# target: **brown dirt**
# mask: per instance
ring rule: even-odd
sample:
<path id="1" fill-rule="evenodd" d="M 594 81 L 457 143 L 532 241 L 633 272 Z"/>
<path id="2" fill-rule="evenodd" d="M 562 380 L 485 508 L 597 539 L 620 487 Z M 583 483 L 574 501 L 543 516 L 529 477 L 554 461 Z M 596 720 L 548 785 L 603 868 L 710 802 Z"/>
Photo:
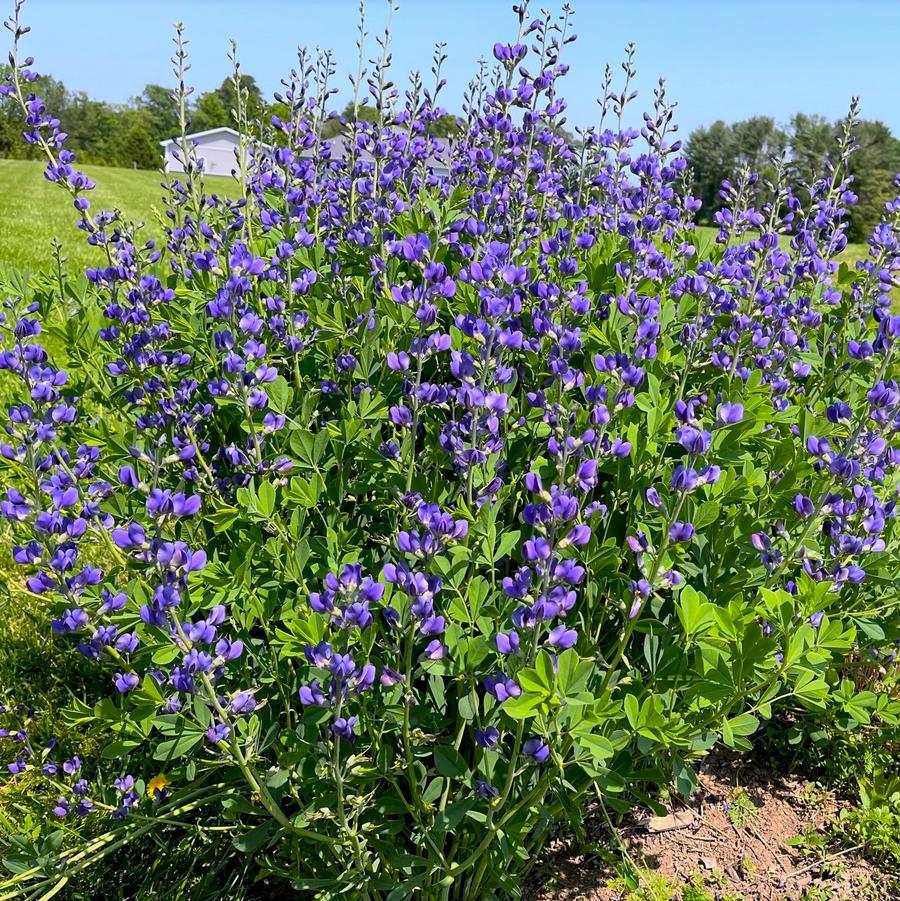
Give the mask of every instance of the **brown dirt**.
<path id="1" fill-rule="evenodd" d="M 650 835 L 635 820 L 625 825 L 620 832 L 632 858 L 640 865 L 671 880 L 679 888 L 673 895 L 674 901 L 681 901 L 680 889 L 699 872 L 713 898 L 729 897 L 752 901 L 798 901 L 813 887 L 822 887 L 821 898 L 861 901 L 895 897 L 877 892 L 878 874 L 865 862 L 847 853 L 821 866 L 821 859 L 785 844 L 793 837 L 823 827 L 837 812 L 842 804 L 824 795 L 808 783 L 790 776 L 781 776 L 738 757 L 713 756 L 700 765 L 699 786 L 689 805 L 696 817 L 692 827 Z M 533 901 L 619 901 L 624 893 L 607 885 L 616 874 L 600 854 L 580 853 L 560 842 L 552 846 L 532 878 L 524 897 Z M 742 788 L 758 810 L 738 829 L 729 820 L 724 805 Z M 610 847 L 610 837 L 598 812 L 585 824 L 594 847 Z M 820 853 L 831 856 L 835 848 Z"/>

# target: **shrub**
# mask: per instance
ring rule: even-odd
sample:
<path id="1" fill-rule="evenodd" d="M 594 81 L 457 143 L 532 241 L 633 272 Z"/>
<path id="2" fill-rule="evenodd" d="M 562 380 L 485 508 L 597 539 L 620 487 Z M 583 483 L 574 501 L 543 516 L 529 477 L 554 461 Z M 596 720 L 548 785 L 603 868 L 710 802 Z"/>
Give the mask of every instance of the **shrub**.
<path id="1" fill-rule="evenodd" d="M 598 794 L 617 811 L 652 800 L 660 785 L 688 795 L 697 783 L 692 763 L 719 742 L 741 750 L 772 711 L 824 714 L 847 705 L 835 673 L 848 655 L 896 636 L 895 437 L 900 396 L 892 362 L 900 321 L 889 309 L 900 258 L 900 200 L 889 203 L 858 267 L 842 266 L 855 106 L 842 129 L 836 163 L 802 195 L 746 174 L 726 186 L 717 243 L 698 252 L 689 187 L 663 83 L 640 131 L 625 124 L 634 68 L 628 54 L 623 88 L 604 80 L 600 125 L 568 139 L 560 88 L 571 13 L 530 21 L 522 3 L 516 41 L 494 46 L 495 72 L 481 71 L 467 93 L 465 126 L 450 146 L 435 137 L 443 51 L 437 49 L 431 90 L 415 74 L 403 101 L 389 75 L 390 33 L 355 93 L 368 88 L 377 115 L 353 117 L 336 143 L 321 139 L 333 74 L 330 55 L 302 56 L 278 99 L 287 111 L 253 139 L 239 102 L 241 198 L 207 196 L 184 116 L 186 51 L 179 29 L 175 57 L 184 174 L 167 181 L 166 242 L 158 247 L 115 212 L 90 211 L 90 180 L 80 174 L 51 113 L 34 94 L 17 12 L 10 94 L 22 107 L 26 138 L 47 154 L 46 177 L 71 194 L 82 230 L 108 257 L 82 294 L 48 282 L 35 298 L 6 301 L 0 365 L 19 394 L 8 413 L 2 512 L 19 536 L 12 555 L 27 573 L 27 591 L 44 599 L 53 633 L 104 668 L 111 695 L 68 710 L 68 721 L 105 737 L 99 759 L 60 766 L 35 743 L 14 757 L 13 779 L 44 777 L 54 818 L 119 818 L 63 872 L 57 834 L 18 837 L 12 885 L 51 886 L 151 828 L 211 807 L 261 873 L 322 896 L 472 898 L 516 895 L 526 867 L 559 824 L 580 822 L 585 798 Z M 41 343 L 42 317 L 73 365 L 58 369 Z"/>

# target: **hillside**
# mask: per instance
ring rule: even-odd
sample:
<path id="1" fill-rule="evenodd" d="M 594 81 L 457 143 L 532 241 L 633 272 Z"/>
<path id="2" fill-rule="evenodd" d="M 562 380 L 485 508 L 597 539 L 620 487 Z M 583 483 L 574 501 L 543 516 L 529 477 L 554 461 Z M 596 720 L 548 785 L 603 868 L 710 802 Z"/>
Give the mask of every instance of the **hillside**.
<path id="1" fill-rule="evenodd" d="M 17 268 L 46 269 L 51 259 L 50 239 L 55 235 L 63 244 L 71 272 L 96 263 L 101 259 L 98 250 L 87 245 L 83 233 L 75 226 L 76 214 L 66 193 L 58 186 L 47 182 L 43 175 L 43 164 L 36 161 L 0 160 L 0 263 Z M 162 206 L 161 174 L 157 172 L 85 165 L 82 170 L 97 182 L 97 186 L 90 196 L 93 210 L 119 208 L 129 217 L 145 222 L 147 236 L 159 237 L 163 234 L 154 211 Z M 232 179 L 211 177 L 215 190 L 230 194 L 238 192 Z"/>

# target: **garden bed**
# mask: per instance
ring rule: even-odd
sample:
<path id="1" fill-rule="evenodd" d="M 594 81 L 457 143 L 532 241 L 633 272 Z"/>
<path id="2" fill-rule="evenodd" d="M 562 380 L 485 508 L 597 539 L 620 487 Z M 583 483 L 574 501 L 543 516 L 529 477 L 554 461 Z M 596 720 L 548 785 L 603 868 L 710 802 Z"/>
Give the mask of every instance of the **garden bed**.
<path id="1" fill-rule="evenodd" d="M 856 854 L 830 848 L 814 855 L 802 841 L 803 836 L 820 836 L 846 803 L 811 782 L 780 773 L 739 756 L 713 755 L 700 766 L 699 787 L 690 808 L 696 816 L 691 827 L 650 834 L 640 823 L 640 812 L 620 831 L 629 855 L 648 872 L 668 882 L 674 894 L 657 897 L 680 899 L 682 888 L 700 881 L 711 899 L 734 901 L 837 901 L 841 899 L 885 899 L 893 897 L 882 887 L 879 871 Z M 556 899 L 615 901 L 628 897 L 628 891 L 617 882 L 618 869 L 608 863 L 601 849 L 610 844 L 609 833 L 598 811 L 586 827 L 599 853 L 578 853 L 562 842 L 552 847 L 532 879 L 527 898 L 537 901 Z M 657 901 L 652 894 L 646 894 L 647 901 Z M 742 810 L 734 811 L 735 798 Z M 701 893 L 687 898 L 701 900 Z"/>

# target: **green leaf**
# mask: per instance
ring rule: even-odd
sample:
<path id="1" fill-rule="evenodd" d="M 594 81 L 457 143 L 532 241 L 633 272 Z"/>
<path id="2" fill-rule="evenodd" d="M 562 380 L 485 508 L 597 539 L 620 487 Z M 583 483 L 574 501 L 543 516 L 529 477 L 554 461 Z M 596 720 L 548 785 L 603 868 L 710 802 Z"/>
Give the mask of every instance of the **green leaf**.
<path id="1" fill-rule="evenodd" d="M 143 743 L 143 740 L 127 739 L 122 739 L 112 742 L 104 747 L 101 753 L 102 758 L 107 759 L 117 759 L 125 756 Z"/>
<path id="2" fill-rule="evenodd" d="M 243 853 L 250 854 L 258 850 L 268 839 L 273 831 L 275 824 L 273 821 L 269 820 L 264 822 L 247 832 L 240 835 L 235 836 L 232 841 L 235 848 Z"/>
<path id="3" fill-rule="evenodd" d="M 589 753 L 595 761 L 603 761 L 613 758 L 615 751 L 613 744 L 607 737 L 588 733 L 581 733 L 577 735 L 576 742 L 579 746 Z"/>
<path id="4" fill-rule="evenodd" d="M 672 763 L 673 765 L 672 770 L 676 788 L 681 795 L 688 796 L 692 794 L 696 788 L 698 783 L 697 775 L 693 768 L 678 754 L 673 754 Z"/>
<path id="5" fill-rule="evenodd" d="M 626 695 L 623 702 L 624 711 L 629 725 L 635 730 L 639 728 L 640 724 L 640 710 L 637 698 L 633 695 Z"/>
<path id="6" fill-rule="evenodd" d="M 521 696 L 507 700 L 502 706 L 502 710 L 511 717 L 518 720 L 530 718 L 536 715 L 539 707 L 545 699 L 544 695 L 533 692 L 525 692 Z"/>
<path id="7" fill-rule="evenodd" d="M 451 746 L 439 746 L 434 749 L 435 768 L 440 774 L 449 778 L 462 779 L 466 778 L 470 775 L 469 768 L 465 760 L 459 752 Z"/>
<path id="8" fill-rule="evenodd" d="M 266 481 L 259 486 L 257 507 L 260 514 L 266 517 L 270 517 L 275 510 L 276 500 L 276 492 L 274 487 L 270 482 Z"/>
<path id="9" fill-rule="evenodd" d="M 677 607 L 678 616 L 686 635 L 692 637 L 709 629 L 715 621 L 715 607 L 690 586 L 685 586 L 680 595 Z"/>
<path id="10" fill-rule="evenodd" d="M 759 721 L 757 717 L 749 713 L 744 713 L 728 719 L 728 724 L 732 733 L 739 736 L 748 736 L 756 732 L 759 726 Z"/>
<path id="11" fill-rule="evenodd" d="M 155 760 L 168 762 L 186 755 L 203 739 L 204 733 L 200 731 L 189 731 L 185 729 L 184 733 L 176 738 L 163 741 L 159 744 L 153 755 Z"/>
<path id="12" fill-rule="evenodd" d="M 477 692 L 473 690 L 459 698 L 458 705 L 459 716 L 465 720 L 470 722 L 476 719 L 479 707 L 479 700 Z"/>
<path id="13" fill-rule="evenodd" d="M 462 821 L 465 816 L 476 804 L 476 800 L 472 798 L 463 798 L 455 801 L 448 805 L 446 809 L 439 812 L 435 818 L 433 828 L 436 833 L 444 833 L 455 829 Z"/>
<path id="14" fill-rule="evenodd" d="M 536 669 L 528 668 L 520 671 L 517 675 L 517 681 L 524 691 L 537 693 L 546 697 L 550 695 L 551 691 L 551 684 L 548 684 L 545 678 L 545 674 Z"/>
<path id="15" fill-rule="evenodd" d="M 570 648 L 562 653 L 558 659 L 556 682 L 559 693 L 565 697 L 574 696 L 583 690 L 587 685 L 589 677 L 595 669 L 594 661 L 587 660 L 580 660 L 576 651 Z"/>

